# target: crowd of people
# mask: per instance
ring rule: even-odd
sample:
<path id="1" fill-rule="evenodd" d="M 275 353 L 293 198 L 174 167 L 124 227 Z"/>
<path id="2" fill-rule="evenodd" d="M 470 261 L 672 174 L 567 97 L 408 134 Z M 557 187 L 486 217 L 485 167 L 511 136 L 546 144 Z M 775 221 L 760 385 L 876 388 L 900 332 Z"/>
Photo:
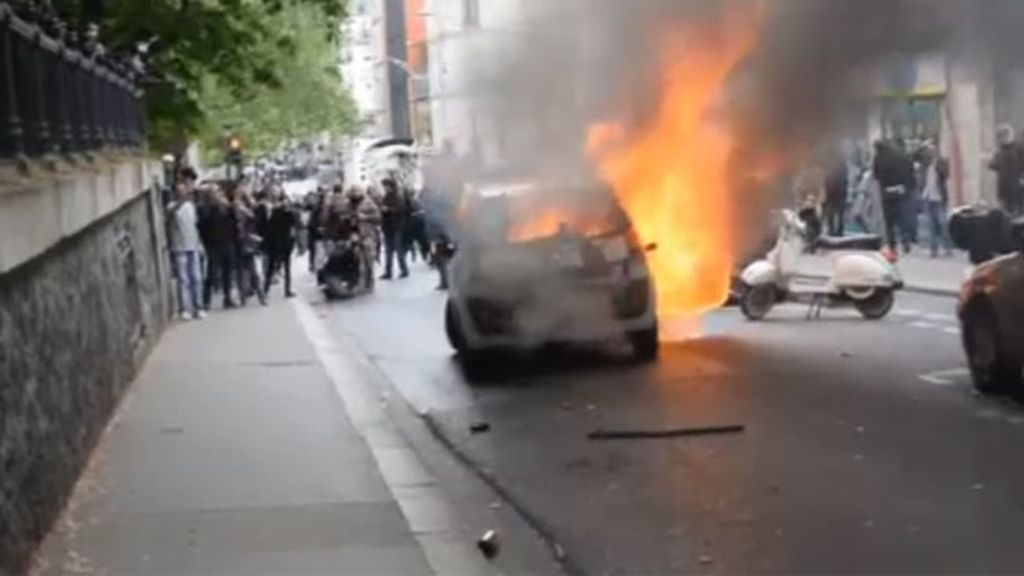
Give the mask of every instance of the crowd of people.
<path id="1" fill-rule="evenodd" d="M 932 257 L 949 256 L 953 248 L 947 221 L 950 209 L 950 162 L 941 154 L 933 141 L 891 138 L 876 140 L 870 150 L 847 150 L 833 154 L 831 163 L 819 172 L 805 171 L 798 178 L 795 186 L 801 209 L 811 208 L 820 214 L 824 232 L 833 236 L 842 236 L 850 223 L 865 232 L 883 235 L 889 251 L 894 255 L 899 247 L 907 254 L 920 242 L 919 230 L 922 219 L 927 233 L 929 253 Z M 1024 148 L 1011 125 L 1001 125 L 997 130 L 997 149 L 987 166 L 995 173 L 997 198 L 1000 207 L 1013 217 L 1024 216 Z"/>
<path id="2" fill-rule="evenodd" d="M 451 244 L 444 230 L 443 202 L 429 189 L 418 194 L 395 178 L 384 178 L 378 186 L 334 186 L 331 191 L 321 187 L 302 198 L 289 198 L 279 182 L 270 182 L 260 186 L 249 180 L 197 186 L 195 173 L 186 167 L 177 174 L 174 196 L 167 204 L 168 238 L 178 285 L 179 317 L 187 320 L 204 318 L 218 292 L 226 309 L 245 305 L 254 298 L 264 305 L 275 282 L 283 285 L 285 297 L 293 297 L 291 264 L 294 256 L 308 254 L 308 266 L 312 273 L 324 266 L 338 242 L 358 234 L 360 266 L 359 290 L 365 292 L 373 291 L 378 263 L 383 267 L 382 281 L 397 277 L 409 277 L 409 260 L 421 259 L 440 271 L 439 289 L 447 289 L 447 261 L 451 255 Z"/>

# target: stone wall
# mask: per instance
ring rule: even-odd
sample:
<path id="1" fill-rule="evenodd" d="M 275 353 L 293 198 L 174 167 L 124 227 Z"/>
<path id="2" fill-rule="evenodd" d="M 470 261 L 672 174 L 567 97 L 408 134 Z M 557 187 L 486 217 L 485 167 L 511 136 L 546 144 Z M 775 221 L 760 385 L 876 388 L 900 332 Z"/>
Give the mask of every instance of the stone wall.
<path id="1" fill-rule="evenodd" d="M 32 551 L 58 516 L 91 451 L 126 388 L 165 325 L 169 310 L 162 219 L 154 193 L 136 193 L 70 236 L 64 236 L 37 255 L 0 274 L 0 575 L 22 571 Z"/>

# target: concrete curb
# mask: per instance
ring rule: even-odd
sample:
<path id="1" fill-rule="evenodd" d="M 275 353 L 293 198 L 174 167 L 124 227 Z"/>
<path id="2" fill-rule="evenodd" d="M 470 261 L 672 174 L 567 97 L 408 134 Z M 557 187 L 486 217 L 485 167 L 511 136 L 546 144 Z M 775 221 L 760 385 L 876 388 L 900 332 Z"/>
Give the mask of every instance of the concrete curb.
<path id="1" fill-rule="evenodd" d="M 413 537 L 420 546 L 435 575 L 456 574 L 471 576 L 497 573 L 467 542 L 457 522 L 457 514 L 440 489 L 434 476 L 426 469 L 410 443 L 391 420 L 382 402 L 381 389 L 372 385 L 385 377 L 346 335 L 331 333 L 325 323 L 319 319 L 313 307 L 301 297 L 291 301 L 301 327 L 342 402 L 352 424 L 365 441 L 377 464 L 379 472 L 406 520 Z M 333 343 L 339 338 L 346 352 L 341 354 Z"/>

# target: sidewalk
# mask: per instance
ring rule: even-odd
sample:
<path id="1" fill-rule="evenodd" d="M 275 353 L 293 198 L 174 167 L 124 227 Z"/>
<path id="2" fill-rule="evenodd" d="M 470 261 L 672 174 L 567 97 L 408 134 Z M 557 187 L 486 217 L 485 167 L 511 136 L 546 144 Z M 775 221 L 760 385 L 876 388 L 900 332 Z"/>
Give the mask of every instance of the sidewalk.
<path id="1" fill-rule="evenodd" d="M 930 258 L 919 249 L 919 253 L 913 253 L 907 256 L 901 255 L 897 265 L 905 283 L 905 288 L 911 291 L 948 296 L 959 294 L 960 287 L 970 267 L 966 254 L 958 251 L 948 258 Z M 829 273 L 830 265 L 827 255 L 809 255 L 802 257 L 801 266 L 803 272 L 808 276 L 823 277 Z"/>
<path id="2" fill-rule="evenodd" d="M 171 574 L 461 574 L 486 572 L 483 562 L 458 531 L 452 513 L 429 473 L 393 426 L 352 403 L 365 376 L 343 359 L 323 364 L 325 345 L 338 357 L 354 353 L 343 345 L 319 343 L 326 331 L 310 340 L 310 319 L 317 316 L 307 303 L 276 300 L 268 307 L 212 313 L 206 321 L 177 324 L 168 331 L 130 391 L 81 480 L 64 515 L 38 553 L 33 574 L 95 574 L 112 575 Z"/>

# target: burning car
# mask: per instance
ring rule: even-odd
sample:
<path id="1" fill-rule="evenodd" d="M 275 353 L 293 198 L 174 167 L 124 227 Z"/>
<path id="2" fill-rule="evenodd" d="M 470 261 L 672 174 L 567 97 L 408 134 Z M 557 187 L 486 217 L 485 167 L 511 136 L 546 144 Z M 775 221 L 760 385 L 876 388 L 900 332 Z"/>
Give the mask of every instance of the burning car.
<path id="1" fill-rule="evenodd" d="M 654 245 L 642 246 L 633 230 L 632 223 L 609 188 L 600 184 L 547 186 L 532 184 L 503 184 L 468 191 L 460 211 L 459 247 L 450 265 L 450 293 L 444 317 L 449 342 L 464 360 L 471 361 L 484 350 L 506 348 L 534 348 L 548 343 L 591 342 L 626 337 L 638 359 L 648 361 L 656 358 L 659 346 L 655 291 L 645 255 Z"/>

